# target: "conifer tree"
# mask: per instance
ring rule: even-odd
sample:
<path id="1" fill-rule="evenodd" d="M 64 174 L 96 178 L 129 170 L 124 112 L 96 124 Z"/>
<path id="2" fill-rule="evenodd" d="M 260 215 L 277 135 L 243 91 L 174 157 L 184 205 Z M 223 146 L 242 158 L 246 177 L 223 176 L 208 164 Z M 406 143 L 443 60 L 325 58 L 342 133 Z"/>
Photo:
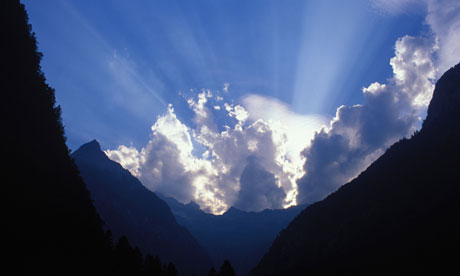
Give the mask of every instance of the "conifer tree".
<path id="1" fill-rule="evenodd" d="M 230 260 L 225 260 L 221 267 L 219 272 L 219 276 L 234 276 L 236 275 L 234 270 L 232 266 L 229 261 Z"/>

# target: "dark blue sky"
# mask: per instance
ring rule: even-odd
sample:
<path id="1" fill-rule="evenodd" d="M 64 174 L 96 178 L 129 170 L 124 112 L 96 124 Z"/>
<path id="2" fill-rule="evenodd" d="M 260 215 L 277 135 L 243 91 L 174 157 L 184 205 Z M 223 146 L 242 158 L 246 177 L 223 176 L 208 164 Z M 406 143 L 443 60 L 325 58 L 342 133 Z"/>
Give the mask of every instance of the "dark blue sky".
<path id="1" fill-rule="evenodd" d="M 140 148 L 149 140 L 150 128 L 157 116 L 166 113 L 168 103 L 172 103 L 180 120 L 191 127 L 193 114 L 185 99 L 197 94 L 203 88 L 222 92 L 225 83 L 231 84 L 225 100 L 238 104 L 245 95 L 254 94 L 273 97 L 287 104 L 293 112 L 304 114 L 317 114 L 332 118 L 338 106 L 358 104 L 364 101 L 361 89 L 376 81 L 383 82 L 393 75 L 388 61 L 394 54 L 394 44 L 397 38 L 406 35 L 418 35 L 425 30 L 423 12 L 418 10 L 396 14 L 379 11 L 367 0 L 348 1 L 172 1 L 24 1 L 39 43 L 39 49 L 44 55 L 42 66 L 48 81 L 56 90 L 57 102 L 63 107 L 63 117 L 69 146 L 74 150 L 83 143 L 95 138 L 106 148 L 114 148 L 120 144 L 131 145 Z M 227 120 L 216 115 L 217 124 L 220 129 Z"/>

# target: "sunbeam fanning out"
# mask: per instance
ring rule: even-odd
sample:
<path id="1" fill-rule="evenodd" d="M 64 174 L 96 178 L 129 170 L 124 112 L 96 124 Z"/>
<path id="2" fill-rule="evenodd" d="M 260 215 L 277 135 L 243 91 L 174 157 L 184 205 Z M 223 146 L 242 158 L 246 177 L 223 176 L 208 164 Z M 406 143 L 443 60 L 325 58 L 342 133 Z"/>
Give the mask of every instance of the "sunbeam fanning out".
<path id="1" fill-rule="evenodd" d="M 335 1 L 210 1 L 205 0 L 191 1 L 99 1 L 89 4 L 78 1 L 34 1 L 24 0 L 44 56 L 42 65 L 50 84 L 56 88 L 56 100 L 62 107 L 69 147 L 73 149 L 87 141 L 97 139 L 107 155 L 135 175 L 147 188 L 186 203 L 192 200 L 209 213 L 221 214 L 232 206 L 248 211 L 282 208 L 320 200 L 356 176 L 384 152 L 389 145 L 419 129 L 432 95 L 434 82 L 460 59 L 460 4 L 453 0 L 391 1 L 369 0 Z"/>
<path id="2" fill-rule="evenodd" d="M 9 0 L 1 2 L 2 55 L 2 155 L 8 162 L 5 171 L 7 239 L 12 238 L 10 253 L 12 271 L 21 270 L 27 275 L 217 275 L 221 276 L 330 275 L 457 275 L 460 243 L 460 172 L 460 0 L 138 0 L 134 1 L 114 0 Z"/>

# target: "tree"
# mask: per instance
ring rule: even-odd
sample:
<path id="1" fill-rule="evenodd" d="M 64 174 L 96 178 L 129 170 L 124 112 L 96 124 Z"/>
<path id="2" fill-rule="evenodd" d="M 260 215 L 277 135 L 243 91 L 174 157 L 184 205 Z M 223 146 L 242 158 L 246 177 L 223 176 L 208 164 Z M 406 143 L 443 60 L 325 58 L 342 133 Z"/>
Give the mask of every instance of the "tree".
<path id="1" fill-rule="evenodd" d="M 208 273 L 208 276 L 218 276 L 218 274 L 214 267 L 211 267 Z"/>
<path id="2" fill-rule="evenodd" d="M 165 274 L 167 276 L 178 276 L 178 274 L 174 264 L 173 263 L 169 263 L 166 269 Z"/>
<path id="3" fill-rule="evenodd" d="M 144 264 L 144 275 L 153 276 L 161 275 L 162 269 L 162 267 L 160 259 L 158 257 L 154 257 L 149 254 L 148 253 L 145 257 Z"/>
<path id="4" fill-rule="evenodd" d="M 219 272 L 219 276 L 234 276 L 236 275 L 234 270 L 232 266 L 229 261 L 230 260 L 225 260 L 221 267 Z"/>

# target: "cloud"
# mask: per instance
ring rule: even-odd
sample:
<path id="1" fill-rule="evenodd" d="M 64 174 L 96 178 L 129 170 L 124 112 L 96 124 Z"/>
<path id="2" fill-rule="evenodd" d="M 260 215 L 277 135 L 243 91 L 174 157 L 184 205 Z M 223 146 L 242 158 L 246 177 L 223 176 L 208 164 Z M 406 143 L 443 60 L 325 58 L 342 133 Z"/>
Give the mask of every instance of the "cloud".
<path id="1" fill-rule="evenodd" d="M 396 0 L 371 0 L 372 5 L 379 10 L 393 14 L 400 14 L 414 10 L 421 11 L 422 9 L 426 10 L 426 16 L 425 21 L 429 26 L 437 41 L 439 48 L 435 61 L 437 69 L 437 76 L 438 78 L 445 72 L 460 61 L 460 31 L 460 2 L 457 0 Z"/>
<path id="2" fill-rule="evenodd" d="M 460 2 L 455 0 L 429 0 L 427 7 L 428 13 L 426 19 L 426 21 L 438 39 L 439 47 L 437 64 L 438 70 L 438 78 L 446 71 L 460 61 Z"/>
<path id="3" fill-rule="evenodd" d="M 230 87 L 230 83 L 226 82 L 228 83 L 224 83 L 223 91 L 226 93 L 228 93 L 229 87 Z"/>
<path id="4" fill-rule="evenodd" d="M 300 151 L 307 145 L 315 130 L 319 129 L 326 120 L 319 116 L 306 116 L 293 113 L 288 106 L 274 99 L 251 95 L 242 100 L 243 105 L 224 102 L 223 109 L 213 107 L 214 102 L 224 100 L 209 90 L 203 90 L 194 97 L 187 100 L 188 105 L 194 113 L 194 128 L 190 128 L 181 122 L 170 104 L 166 113 L 158 117 L 152 128 L 151 140 L 139 151 L 133 147 L 120 146 L 114 150 L 107 150 L 106 154 L 136 175 L 146 187 L 177 199 L 185 203 L 192 200 L 198 203 L 203 209 L 213 213 L 222 213 L 232 205 L 248 211 L 258 211 L 268 208 L 280 208 L 296 204 L 297 187 L 296 182 L 303 174 L 303 161 Z M 222 113 L 235 124 L 219 131 L 215 119 L 215 112 Z M 266 104 L 274 114 L 263 114 L 256 110 L 260 104 Z M 308 131 L 292 132 L 294 126 L 307 126 Z M 204 150 L 201 156 L 194 155 L 197 147 Z M 301 145 L 296 145 L 298 138 L 302 141 Z"/>
<path id="5" fill-rule="evenodd" d="M 315 131 L 319 130 L 324 125 L 328 124 L 328 119 L 323 116 L 315 114 L 298 114 L 290 110 L 290 107 L 284 103 L 274 98 L 261 96 L 254 94 L 249 94 L 242 99 L 243 105 L 249 112 L 249 118 L 253 120 L 262 119 L 270 124 L 280 137 L 278 139 L 286 139 L 285 143 L 286 149 L 291 160 L 301 156 L 297 154 L 302 151 L 310 142 L 314 135 Z"/>
<path id="6" fill-rule="evenodd" d="M 412 133 L 420 124 L 420 117 L 426 109 L 431 98 L 434 87 L 433 82 L 436 71 L 432 58 L 436 46 L 432 39 L 406 36 L 397 40 L 395 47 L 395 56 L 390 61 L 394 75 L 386 84 L 374 83 L 363 89 L 363 93 L 365 101 L 364 105 L 357 105 L 350 107 L 342 106 L 337 109 L 335 118 L 331 121 L 330 126 L 316 133 L 311 145 L 304 150 L 303 154 L 306 159 L 304 168 L 306 173 L 298 182 L 298 202 L 313 202 L 323 198 L 356 176 L 382 154 L 386 148 L 399 139 Z"/>
<path id="7" fill-rule="evenodd" d="M 398 1 L 386 1 L 374 0 L 372 5 L 386 12 L 393 13 L 402 13 L 425 6 L 427 12 L 426 21 L 432 32 L 432 38 L 428 35 L 416 37 L 406 36 L 397 40 L 395 47 L 395 56 L 390 62 L 394 74 L 387 84 L 374 83 L 363 89 L 365 104 L 348 107 L 343 106 L 338 109 L 335 117 L 329 127 L 316 134 L 312 144 L 303 151 L 306 161 L 304 168 L 307 174 L 298 181 L 298 202 L 310 202 L 319 200 L 356 176 L 384 152 L 386 148 L 398 139 L 408 135 L 420 126 L 420 122 L 431 99 L 434 86 L 432 82 L 460 60 L 460 5 L 459 1 L 445 0 L 437 1 L 433 0 L 419 1 L 408 0 Z"/>
<path id="8" fill-rule="evenodd" d="M 127 147 L 123 145 L 121 145 L 115 150 L 109 150 L 105 151 L 106 155 L 112 160 L 117 162 L 124 165 L 123 166 L 123 167 L 128 170 L 135 176 L 139 176 L 139 168 L 140 166 L 139 153 L 137 149 L 133 147 Z"/>
<path id="9" fill-rule="evenodd" d="M 452 1 L 435 1 L 427 0 L 422 3 L 427 7 L 426 21 L 433 33 L 418 37 L 404 36 L 395 42 L 395 57 L 390 60 L 394 75 L 385 83 L 376 82 L 363 89 L 364 104 L 339 107 L 334 118 L 329 122 L 323 117 L 317 115 L 299 114 L 292 112 L 289 106 L 276 99 L 253 94 L 244 96 L 238 104 L 226 100 L 230 84 L 225 82 L 222 93 L 203 90 L 186 102 L 194 113 L 194 127 L 190 128 L 181 122 L 170 105 L 166 113 L 158 118 L 152 128 L 151 140 L 140 150 L 124 146 L 106 152 L 109 157 L 120 163 L 138 177 L 150 189 L 175 198 L 185 203 L 193 199 L 205 210 L 219 215 L 232 205 L 251 212 L 269 208 L 286 207 L 295 204 L 320 200 L 356 176 L 383 153 L 387 147 L 399 139 L 410 134 L 419 127 L 433 92 L 433 81 L 460 58 L 459 27 L 459 3 Z M 376 1 L 373 5 L 392 13 L 400 13 L 419 5 L 417 1 Z M 195 154 L 202 151 L 201 157 Z"/>
<path id="10" fill-rule="evenodd" d="M 243 97 L 240 104 L 232 104 L 225 101 L 222 95 L 215 95 L 209 90 L 204 90 L 187 100 L 188 105 L 194 113 L 194 127 L 190 128 L 180 121 L 170 104 L 165 114 L 158 117 L 152 128 L 151 140 L 140 150 L 124 146 L 106 152 L 109 157 L 120 163 L 138 177 L 145 186 L 186 203 L 194 199 L 204 210 L 218 214 L 233 206 L 249 211 L 258 211 L 268 208 L 278 208 L 320 199 L 357 175 L 379 156 L 395 141 L 413 132 L 419 124 L 433 91 L 433 81 L 436 71 L 431 57 L 437 46 L 429 37 L 419 38 L 405 36 L 395 43 L 395 57 L 390 60 L 394 75 L 386 84 L 374 83 L 363 89 L 364 104 L 350 107 L 342 106 L 338 108 L 335 118 L 326 126 L 327 120 L 323 116 L 299 114 L 292 112 L 288 105 L 276 99 L 252 94 Z M 233 125 L 219 130 L 215 117 L 217 113 L 233 121 Z M 195 156 L 197 146 L 204 153 L 200 156 Z M 222 108 L 214 108 L 217 101 L 222 101 Z"/>
<path id="11" fill-rule="evenodd" d="M 278 187 L 275 175 L 267 171 L 260 166 L 255 158 L 249 157 L 248 162 L 241 175 L 240 182 L 241 187 L 238 195 L 238 199 L 234 204 L 235 207 L 245 210 L 259 210 L 267 208 L 274 209 L 279 209 L 283 208 L 286 194 L 282 188 Z"/>

